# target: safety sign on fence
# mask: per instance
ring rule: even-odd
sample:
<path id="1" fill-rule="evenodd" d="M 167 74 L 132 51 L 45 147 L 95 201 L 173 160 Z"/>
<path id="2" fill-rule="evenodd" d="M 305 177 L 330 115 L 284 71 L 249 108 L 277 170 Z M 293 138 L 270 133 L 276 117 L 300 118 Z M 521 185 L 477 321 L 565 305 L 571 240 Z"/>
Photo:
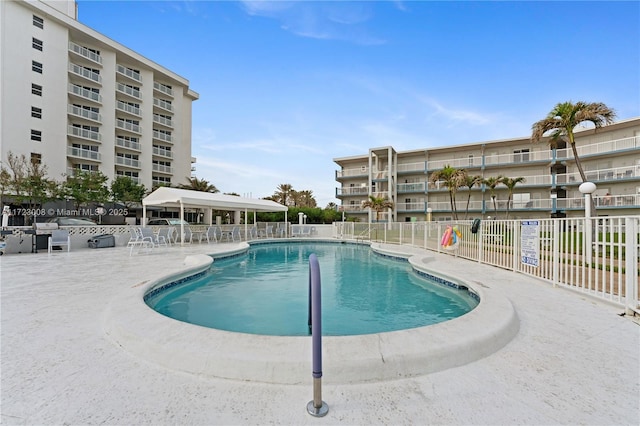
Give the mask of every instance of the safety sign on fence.
<path id="1" fill-rule="evenodd" d="M 539 265 L 539 221 L 535 220 L 528 221 L 521 221 L 521 263 L 527 265 L 538 267 Z"/>

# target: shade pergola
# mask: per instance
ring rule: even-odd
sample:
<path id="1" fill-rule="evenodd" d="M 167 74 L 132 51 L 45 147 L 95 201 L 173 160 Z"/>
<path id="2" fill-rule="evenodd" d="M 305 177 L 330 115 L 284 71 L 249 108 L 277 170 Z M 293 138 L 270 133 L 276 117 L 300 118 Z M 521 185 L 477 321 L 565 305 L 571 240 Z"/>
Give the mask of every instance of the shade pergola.
<path id="1" fill-rule="evenodd" d="M 146 223 L 146 206 L 173 207 L 180 209 L 180 219 L 184 221 L 184 208 L 203 208 L 210 214 L 207 214 L 209 225 L 212 225 L 212 219 L 211 210 L 241 211 L 244 210 L 246 219 L 248 211 L 259 212 L 277 212 L 281 211 L 285 212 L 285 223 L 287 220 L 288 207 L 269 200 L 247 198 L 229 195 L 165 187 L 160 187 L 154 191 L 142 200 L 143 210 L 143 223 Z M 181 236 L 184 231 L 184 226 L 181 224 Z M 245 219 L 245 234 L 248 225 Z"/>

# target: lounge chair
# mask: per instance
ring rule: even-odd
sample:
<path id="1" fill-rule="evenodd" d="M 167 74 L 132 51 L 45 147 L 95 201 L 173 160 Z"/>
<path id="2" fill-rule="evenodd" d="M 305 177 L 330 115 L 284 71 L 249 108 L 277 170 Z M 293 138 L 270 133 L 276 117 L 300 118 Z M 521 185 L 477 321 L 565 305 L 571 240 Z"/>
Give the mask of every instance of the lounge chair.
<path id="1" fill-rule="evenodd" d="M 259 230 L 259 235 L 260 237 L 269 238 L 269 236 L 273 237 L 273 227 L 272 225 L 268 225 L 263 229 Z"/>
<path id="2" fill-rule="evenodd" d="M 68 230 L 63 230 L 57 229 L 59 230 L 53 230 L 51 235 L 48 239 L 48 253 L 51 253 L 54 246 L 67 246 L 67 251 L 70 252 L 70 236 Z"/>
<path id="3" fill-rule="evenodd" d="M 249 228 L 247 238 L 245 239 L 250 240 L 257 239 L 258 237 L 258 231 L 256 226 L 252 226 L 254 227 Z"/>
<path id="4" fill-rule="evenodd" d="M 227 240 L 228 241 L 230 240 L 234 242 L 237 240 L 237 241 L 241 241 L 241 237 L 240 230 L 238 226 L 234 226 L 231 231 L 226 234 Z"/>
<path id="5" fill-rule="evenodd" d="M 300 226 L 292 225 L 291 230 L 291 237 L 298 237 L 302 236 L 302 226 Z"/>
<path id="6" fill-rule="evenodd" d="M 130 235 L 130 239 L 127 244 L 130 249 L 130 255 L 131 257 L 134 247 L 138 247 L 138 251 L 141 248 L 153 248 L 153 241 L 147 238 L 145 239 L 142 234 L 141 228 L 133 227 L 129 228 Z"/>
<path id="7" fill-rule="evenodd" d="M 166 239 L 163 235 L 155 234 L 151 228 L 146 227 L 142 227 L 140 230 L 142 237 L 143 241 L 151 241 L 152 247 L 158 247 L 162 245 L 166 247 L 168 246 Z"/>
<path id="8" fill-rule="evenodd" d="M 163 227 L 161 228 L 160 228 L 157 235 L 159 241 L 160 240 L 164 240 L 167 246 L 173 245 L 172 236 L 174 229 L 171 227 Z"/>

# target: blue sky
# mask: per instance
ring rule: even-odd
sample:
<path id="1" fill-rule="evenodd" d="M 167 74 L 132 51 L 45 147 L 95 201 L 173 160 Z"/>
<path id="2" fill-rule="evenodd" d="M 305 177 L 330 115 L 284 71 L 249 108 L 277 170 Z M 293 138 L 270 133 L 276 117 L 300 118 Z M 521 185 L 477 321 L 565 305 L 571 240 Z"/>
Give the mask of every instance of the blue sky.
<path id="1" fill-rule="evenodd" d="M 214 183 L 221 191 L 262 198 L 273 194 L 280 183 L 288 183 L 298 190 L 312 190 L 321 208 L 335 199 L 335 164 L 332 158 L 366 154 L 369 148 L 392 145 L 399 151 L 529 136 L 532 123 L 546 116 L 556 103 L 567 101 L 603 102 L 617 111 L 619 120 L 640 116 L 640 2 L 468 2 L 398 1 L 358 2 L 148 1 L 79 1 L 79 21 L 188 79 L 201 98 L 193 104 L 192 156 L 197 157 L 196 176 Z"/>

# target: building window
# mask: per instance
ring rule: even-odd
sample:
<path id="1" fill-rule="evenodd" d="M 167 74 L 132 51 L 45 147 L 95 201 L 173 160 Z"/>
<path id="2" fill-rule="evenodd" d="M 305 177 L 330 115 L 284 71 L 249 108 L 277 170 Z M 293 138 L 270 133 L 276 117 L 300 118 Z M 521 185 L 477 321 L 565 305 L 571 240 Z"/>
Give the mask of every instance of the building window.
<path id="1" fill-rule="evenodd" d="M 41 18 L 35 15 L 33 15 L 33 25 L 39 28 L 43 29 L 44 25 L 44 21 L 43 18 Z"/>
<path id="2" fill-rule="evenodd" d="M 37 50 L 42 51 L 43 51 L 43 41 L 39 40 L 35 38 L 32 38 L 32 47 Z"/>
<path id="3" fill-rule="evenodd" d="M 514 150 L 514 162 L 525 162 L 529 161 L 529 156 L 530 150 L 528 149 L 521 149 L 517 150 Z"/>
<path id="4" fill-rule="evenodd" d="M 41 142 L 42 140 L 42 132 L 37 130 L 33 130 L 32 128 L 30 138 L 31 140 Z"/>
<path id="5" fill-rule="evenodd" d="M 43 64 L 36 61 L 32 61 L 32 71 L 42 74 L 43 70 Z"/>
<path id="6" fill-rule="evenodd" d="M 42 158 L 41 154 L 37 153 L 32 153 L 31 152 L 30 157 L 31 164 L 41 164 L 42 160 Z"/>
<path id="7" fill-rule="evenodd" d="M 42 86 L 36 84 L 32 84 L 32 94 L 36 95 L 37 96 L 42 96 Z"/>
<path id="8" fill-rule="evenodd" d="M 34 118 L 41 119 L 42 117 L 42 109 L 37 107 L 33 107 L 32 105 L 31 110 L 31 116 Z"/>
<path id="9" fill-rule="evenodd" d="M 473 154 L 469 154 L 468 157 L 468 166 L 473 166 L 474 164 L 474 156 Z"/>

